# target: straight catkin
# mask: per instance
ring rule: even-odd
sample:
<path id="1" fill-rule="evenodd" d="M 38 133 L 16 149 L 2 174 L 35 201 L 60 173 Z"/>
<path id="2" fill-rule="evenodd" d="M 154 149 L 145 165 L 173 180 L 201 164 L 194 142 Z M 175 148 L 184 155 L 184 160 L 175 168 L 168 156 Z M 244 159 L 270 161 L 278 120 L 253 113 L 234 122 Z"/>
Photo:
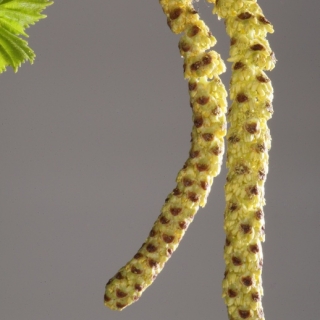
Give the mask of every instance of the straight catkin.
<path id="1" fill-rule="evenodd" d="M 192 5 L 192 0 L 159 0 L 166 17 L 169 27 L 175 33 L 183 33 L 179 43 L 179 48 L 181 55 L 184 59 L 184 76 L 188 81 L 190 103 L 193 113 L 192 145 L 188 159 L 178 174 L 176 181 L 177 185 L 167 198 L 159 216 L 153 226 L 148 237 L 133 258 L 110 279 L 106 286 L 104 298 L 105 305 L 114 310 L 121 310 L 140 298 L 142 293 L 155 279 L 177 247 L 199 208 L 205 206 L 207 197 L 210 191 L 213 179 L 220 171 L 224 149 L 224 137 L 226 133 L 226 115 L 227 104 L 226 99 L 227 93 L 219 77 L 221 73 L 225 71 L 225 66 L 219 55 L 214 51 L 208 51 L 216 42 L 205 23 L 201 20 Z"/>
<path id="2" fill-rule="evenodd" d="M 226 234 L 224 257 L 226 264 L 225 276 L 223 282 L 223 297 L 226 303 L 230 320 L 250 319 L 255 320 L 265 319 L 261 301 L 263 293 L 261 273 L 262 274 L 263 257 L 261 244 L 265 237 L 265 229 L 263 207 L 265 205 L 264 186 L 268 169 L 268 151 L 271 146 L 271 138 L 267 123 L 273 112 L 272 104 L 273 96 L 273 89 L 270 80 L 263 70 L 273 70 L 275 63 L 275 58 L 266 38 L 267 33 L 273 33 L 273 27 L 263 14 L 261 9 L 255 0 L 207 0 L 215 4 L 214 13 L 225 20 L 226 30 L 231 39 L 230 56 L 228 60 L 232 62 L 232 75 L 230 89 L 230 98 L 233 102 L 228 111 L 228 121 L 230 125 L 227 135 L 227 168 L 229 169 L 225 189 L 226 202 L 224 227 Z"/>

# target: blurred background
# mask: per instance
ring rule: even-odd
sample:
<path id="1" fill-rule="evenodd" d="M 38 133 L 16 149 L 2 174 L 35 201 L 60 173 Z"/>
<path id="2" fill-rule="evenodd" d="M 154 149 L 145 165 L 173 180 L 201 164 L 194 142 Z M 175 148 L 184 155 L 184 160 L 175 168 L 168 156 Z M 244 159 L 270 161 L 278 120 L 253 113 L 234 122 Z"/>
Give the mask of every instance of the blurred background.
<path id="1" fill-rule="evenodd" d="M 158 1 L 137 0 L 133 1 L 88 1 L 70 0 L 56 2 L 44 12 L 49 16 L 29 29 L 29 43 L 37 55 L 34 65 L 24 64 L 16 75 L 10 70 L 0 76 L 1 89 L 0 104 L 0 315 L 2 320 L 24 319 L 66 320 L 227 319 L 227 313 L 221 295 L 221 283 L 224 271 L 223 248 L 225 238 L 223 230 L 225 167 L 214 183 L 206 208 L 200 210 L 179 247 L 155 282 L 143 295 L 139 301 L 121 312 L 111 311 L 103 306 L 104 285 L 133 255 L 145 239 L 167 195 L 174 188 L 176 175 L 188 156 L 192 124 L 187 87 L 182 74 L 182 60 L 177 49 L 179 37 L 170 32 Z M 320 317 L 319 236 L 319 115 L 320 42 L 318 35 L 320 24 L 318 14 L 320 7 L 319 1 L 259 0 L 265 15 L 273 24 L 276 32 L 267 36 L 278 60 L 277 67 L 269 74 L 275 90 L 274 115 L 269 123 L 273 140 L 270 155 L 270 169 L 266 185 L 266 235 L 263 276 L 265 295 L 263 301 L 266 319 L 316 319 Z M 214 48 L 227 60 L 229 48 L 229 40 L 224 29 L 224 23 L 211 14 L 212 6 L 201 0 L 194 5 L 219 42 Z M 231 66 L 228 62 L 228 72 L 222 76 L 224 83 L 229 84 Z"/>

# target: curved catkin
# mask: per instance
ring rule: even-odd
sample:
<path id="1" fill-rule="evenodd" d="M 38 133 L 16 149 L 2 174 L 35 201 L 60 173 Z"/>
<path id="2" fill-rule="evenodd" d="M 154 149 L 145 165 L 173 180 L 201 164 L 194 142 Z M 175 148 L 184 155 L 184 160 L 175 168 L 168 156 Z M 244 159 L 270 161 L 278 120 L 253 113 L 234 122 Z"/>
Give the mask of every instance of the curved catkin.
<path id="1" fill-rule="evenodd" d="M 214 176 L 219 175 L 224 149 L 224 137 L 226 133 L 226 91 L 218 76 L 225 71 L 225 66 L 219 55 L 213 51 L 205 51 L 217 43 L 208 28 L 191 5 L 192 1 L 174 0 L 160 0 L 163 10 L 167 17 L 168 24 L 171 30 L 176 33 L 184 32 L 179 43 L 179 48 L 181 55 L 184 59 L 184 75 L 188 82 L 190 101 L 193 113 L 192 143 L 188 159 L 176 178 L 177 185 L 167 198 L 159 216 L 153 226 L 147 238 L 133 258 L 107 282 L 104 298 L 105 305 L 114 310 L 121 310 L 140 298 L 142 293 L 155 279 L 177 247 L 200 206 L 205 206 L 207 197 L 210 191 Z"/>
<path id="2" fill-rule="evenodd" d="M 225 219 L 224 227 L 226 234 L 224 257 L 226 264 L 226 270 L 223 282 L 223 297 L 228 309 L 229 319 L 235 320 L 246 319 L 260 320 L 265 319 L 261 301 L 263 292 L 261 275 L 262 271 L 263 257 L 261 244 L 264 240 L 264 233 L 265 229 L 263 207 L 265 205 L 264 186 L 268 169 L 268 151 L 271 146 L 271 139 L 267 123 L 273 112 L 272 106 L 273 90 L 270 80 L 263 70 L 270 70 L 274 68 L 275 60 L 274 56 L 265 37 L 268 32 L 273 33 L 273 28 L 269 21 L 265 18 L 261 9 L 255 0 L 207 0 L 215 3 L 214 12 L 221 18 L 225 19 L 226 29 L 231 39 L 230 56 L 229 61 L 233 62 L 230 92 L 230 97 L 233 101 L 228 113 L 228 120 L 230 124 L 227 136 L 227 166 L 229 170 L 225 187 L 226 200 Z"/>

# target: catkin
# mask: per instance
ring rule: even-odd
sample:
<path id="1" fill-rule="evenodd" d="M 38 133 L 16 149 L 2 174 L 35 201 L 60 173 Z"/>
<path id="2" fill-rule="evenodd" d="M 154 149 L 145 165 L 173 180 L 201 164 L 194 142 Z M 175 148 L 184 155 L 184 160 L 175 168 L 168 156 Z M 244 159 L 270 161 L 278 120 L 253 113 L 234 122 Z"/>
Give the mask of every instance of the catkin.
<path id="1" fill-rule="evenodd" d="M 273 27 L 263 14 L 261 9 L 255 0 L 207 0 L 214 3 L 214 12 L 221 18 L 225 19 L 226 30 L 231 39 L 230 56 L 228 60 L 232 62 L 232 75 L 230 89 L 230 97 L 233 101 L 227 116 L 230 125 L 227 135 L 227 161 L 228 173 L 225 187 L 226 203 L 224 228 L 226 233 L 226 239 L 224 251 L 224 257 L 226 264 L 225 276 L 223 282 L 223 297 L 226 303 L 230 320 L 250 319 L 255 320 L 263 320 L 264 316 L 261 300 L 263 293 L 261 273 L 262 273 L 263 257 L 261 243 L 265 238 L 265 226 L 263 208 L 265 204 L 264 191 L 264 186 L 268 169 L 268 151 L 271 146 L 271 139 L 269 130 L 267 126 L 267 120 L 271 118 L 273 111 L 272 105 L 273 95 L 273 89 L 270 80 L 263 70 L 273 70 L 275 63 L 275 58 L 265 37 L 267 33 L 273 33 Z"/>
<path id="2" fill-rule="evenodd" d="M 140 298 L 142 293 L 154 280 L 177 247 L 200 206 L 205 206 L 207 197 L 210 191 L 213 179 L 220 171 L 224 149 L 224 137 L 226 133 L 226 119 L 225 115 L 227 106 L 226 98 L 227 93 L 218 75 L 225 71 L 225 66 L 219 55 L 214 51 L 206 51 L 217 42 L 192 6 L 192 0 L 159 0 L 166 16 L 169 27 L 175 33 L 183 33 L 179 43 L 179 48 L 181 55 L 184 59 L 184 76 L 188 81 L 190 99 L 193 115 L 192 143 L 188 159 L 176 178 L 177 185 L 167 198 L 159 216 L 153 226 L 148 237 L 141 247 L 131 260 L 114 275 L 107 283 L 104 298 L 105 305 L 114 310 L 121 310 Z"/>

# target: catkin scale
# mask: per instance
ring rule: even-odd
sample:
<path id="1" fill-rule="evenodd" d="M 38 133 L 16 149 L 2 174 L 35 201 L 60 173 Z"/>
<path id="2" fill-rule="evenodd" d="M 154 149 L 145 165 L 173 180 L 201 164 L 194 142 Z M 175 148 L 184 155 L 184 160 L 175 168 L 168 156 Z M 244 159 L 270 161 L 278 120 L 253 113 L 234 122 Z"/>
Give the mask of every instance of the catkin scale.
<path id="1" fill-rule="evenodd" d="M 114 310 L 121 310 L 137 300 L 143 292 L 154 280 L 177 247 L 199 208 L 205 206 L 214 178 L 220 171 L 224 149 L 224 137 L 226 133 L 226 91 L 218 75 L 225 71 L 225 66 L 219 55 L 213 51 L 205 52 L 217 42 L 193 7 L 190 0 L 159 0 L 162 8 L 167 17 L 169 27 L 175 33 L 185 32 L 180 40 L 179 45 L 180 54 L 184 57 L 184 76 L 188 81 L 188 85 L 194 125 L 192 131 L 191 147 L 188 160 L 178 174 L 176 179 L 177 185 L 167 198 L 159 216 L 153 226 L 148 237 L 133 258 L 123 267 L 107 282 L 104 298 L 105 305 Z"/>
<path id="2" fill-rule="evenodd" d="M 264 240 L 265 234 L 263 207 L 265 205 L 264 190 L 265 179 L 268 172 L 268 151 L 271 146 L 271 138 L 267 123 L 273 112 L 272 106 L 273 90 L 270 80 L 262 70 L 273 70 L 275 62 L 274 56 L 265 37 L 268 32 L 273 33 L 273 28 L 269 21 L 264 17 L 261 9 L 255 1 L 243 0 L 207 0 L 215 4 L 213 12 L 225 20 L 226 30 L 231 39 L 230 56 L 228 60 L 233 63 L 230 91 L 230 97 L 233 101 L 228 113 L 228 121 L 230 125 L 227 135 L 227 166 L 229 170 L 225 187 L 226 203 L 224 228 L 226 235 L 226 241 L 224 251 L 224 257 L 226 264 L 226 270 L 223 282 L 223 297 L 228 309 L 229 319 L 236 320 L 246 319 L 263 320 L 264 316 L 261 300 L 263 293 L 261 273 L 262 274 L 263 257 L 261 244 Z"/>

